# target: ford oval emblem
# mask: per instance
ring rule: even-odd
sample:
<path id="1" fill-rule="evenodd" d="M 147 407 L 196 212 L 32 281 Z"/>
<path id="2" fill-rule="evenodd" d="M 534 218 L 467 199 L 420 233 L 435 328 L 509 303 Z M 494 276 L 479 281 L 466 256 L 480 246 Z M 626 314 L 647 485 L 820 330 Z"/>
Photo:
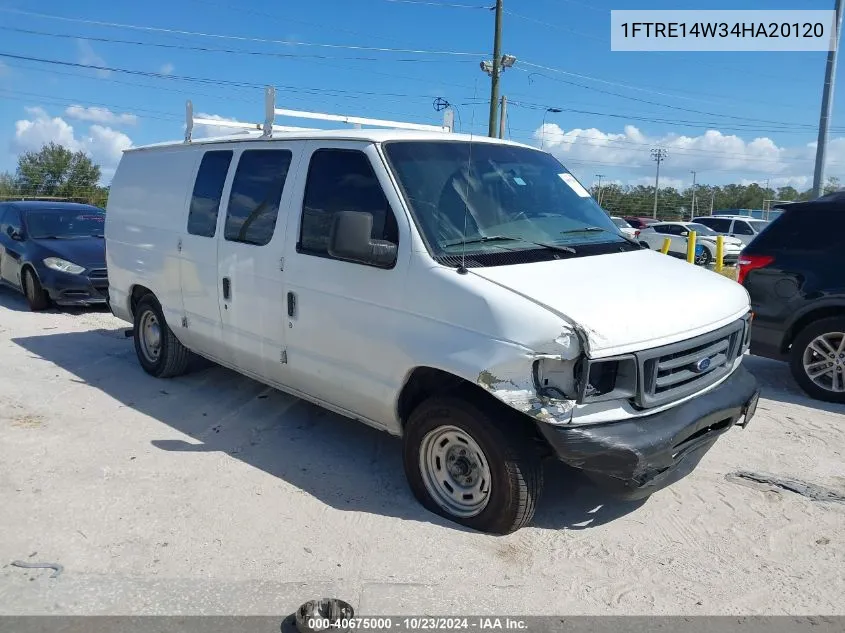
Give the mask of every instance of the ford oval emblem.
<path id="1" fill-rule="evenodd" d="M 701 359 L 694 364 L 694 369 L 697 373 L 701 373 L 705 371 L 710 368 L 711 363 L 711 359 L 708 357 L 706 357 Z"/>

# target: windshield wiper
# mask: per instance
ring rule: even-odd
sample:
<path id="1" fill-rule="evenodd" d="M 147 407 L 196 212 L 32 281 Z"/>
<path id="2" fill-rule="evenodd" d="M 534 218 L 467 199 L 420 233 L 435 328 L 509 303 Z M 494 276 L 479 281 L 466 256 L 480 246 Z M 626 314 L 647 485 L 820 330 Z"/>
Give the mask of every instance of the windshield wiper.
<path id="1" fill-rule="evenodd" d="M 466 244 L 473 244 L 490 242 L 509 241 L 524 241 L 520 239 L 512 237 L 500 235 L 495 235 L 493 236 L 483 236 L 475 238 L 458 240 L 444 243 L 443 246 L 448 247 Z"/>
<path id="2" fill-rule="evenodd" d="M 550 244 L 538 242 L 521 238 L 499 235 L 485 236 L 465 240 L 449 242 L 444 244 L 445 247 L 456 246 L 464 244 L 474 244 L 490 242 L 513 241 L 531 244 L 545 249 L 572 254 L 576 254 L 577 251 L 573 248 L 568 246 Z"/>
<path id="3" fill-rule="evenodd" d="M 578 229 L 572 229 L 564 231 L 561 231 L 561 234 L 585 233 L 594 232 L 604 232 L 613 234 L 613 232 L 600 227 L 589 226 Z M 626 235 L 620 232 L 619 236 L 625 241 L 640 248 L 642 248 L 641 244 L 637 240 Z"/>
<path id="4" fill-rule="evenodd" d="M 104 236 L 104 234 L 99 234 L 95 233 L 90 235 L 92 237 L 99 238 L 103 238 Z"/>
<path id="5" fill-rule="evenodd" d="M 559 232 L 563 234 L 581 233 L 586 232 L 611 232 L 606 229 L 599 227 L 591 226 L 587 226 L 589 227 L 585 227 L 578 229 L 572 229 Z"/>

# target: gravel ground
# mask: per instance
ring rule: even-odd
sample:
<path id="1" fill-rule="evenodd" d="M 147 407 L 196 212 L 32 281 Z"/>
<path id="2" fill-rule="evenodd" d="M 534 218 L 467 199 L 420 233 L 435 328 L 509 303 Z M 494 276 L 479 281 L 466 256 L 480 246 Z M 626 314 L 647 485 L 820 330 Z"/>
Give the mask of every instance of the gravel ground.
<path id="1" fill-rule="evenodd" d="M 287 614 L 307 599 L 328 595 L 345 598 L 362 614 L 845 614 L 845 503 L 820 501 L 786 490 L 726 478 L 732 471 L 745 470 L 792 477 L 845 494 L 845 408 L 803 398 L 782 364 L 748 356 L 746 363 L 765 386 L 757 416 L 747 430 L 734 429 L 720 439 L 692 475 L 644 502 L 623 503 L 605 497 L 579 475 L 557 464 L 549 464 L 545 493 L 532 526 L 503 538 L 465 531 L 424 511 L 413 499 L 404 481 L 398 441 L 217 367 L 202 367 L 178 380 L 158 381 L 141 372 L 123 324 L 107 313 L 95 311 L 28 312 L 22 298 L 0 288 L 0 578 L 0 614 Z M 17 559 L 63 564 L 62 575 L 10 566 Z"/>

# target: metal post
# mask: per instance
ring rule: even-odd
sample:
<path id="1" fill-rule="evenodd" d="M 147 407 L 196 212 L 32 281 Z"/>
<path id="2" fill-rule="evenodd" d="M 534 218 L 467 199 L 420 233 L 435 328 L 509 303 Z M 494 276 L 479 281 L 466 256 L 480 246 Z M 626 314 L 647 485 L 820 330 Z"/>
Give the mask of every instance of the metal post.
<path id="1" fill-rule="evenodd" d="M 499 138 L 502 139 L 504 138 L 505 129 L 506 125 L 507 107 L 507 97 L 503 95 L 501 98 L 500 110 L 499 133 Z"/>
<path id="2" fill-rule="evenodd" d="M 830 117 L 830 109 L 832 105 L 837 61 L 837 50 L 839 45 L 842 20 L 842 0 L 835 0 L 835 31 L 833 35 L 834 50 L 828 52 L 822 100 L 813 183 L 813 196 L 818 197 L 822 195 L 827 142 Z"/>
<path id="3" fill-rule="evenodd" d="M 695 216 L 696 191 L 696 171 L 690 170 L 693 176 L 692 191 L 691 212 L 690 219 L 692 220 Z"/>
<path id="4" fill-rule="evenodd" d="M 711 193 L 711 195 L 710 216 L 714 215 L 713 214 L 714 209 L 715 193 L 715 189 L 713 189 Z"/>
<path id="5" fill-rule="evenodd" d="M 495 138 L 497 127 L 497 119 L 499 100 L 499 78 L 501 71 L 501 60 L 502 56 L 501 49 L 503 0 L 496 0 L 495 15 L 494 47 L 492 64 L 491 85 L 490 110 L 489 117 L 488 136 Z"/>
<path id="6" fill-rule="evenodd" d="M 657 217 L 658 198 L 659 186 L 659 174 L 661 162 L 667 158 L 667 150 L 660 148 L 655 148 L 651 150 L 651 155 L 657 164 L 655 186 L 655 191 L 653 216 L 656 220 Z"/>

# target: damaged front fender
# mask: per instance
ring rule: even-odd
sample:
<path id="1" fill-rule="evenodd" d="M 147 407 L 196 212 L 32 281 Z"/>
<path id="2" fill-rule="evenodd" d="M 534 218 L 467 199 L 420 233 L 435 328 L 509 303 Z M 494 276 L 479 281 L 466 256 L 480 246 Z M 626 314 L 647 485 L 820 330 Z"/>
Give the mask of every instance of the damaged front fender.
<path id="1" fill-rule="evenodd" d="M 541 422 L 554 425 L 570 424 L 576 401 L 567 397 L 560 389 L 539 384 L 536 365 L 544 359 L 562 361 L 562 355 L 540 354 L 527 354 L 508 363 L 499 365 L 493 368 L 482 370 L 477 377 L 477 384 L 506 405 Z"/>

